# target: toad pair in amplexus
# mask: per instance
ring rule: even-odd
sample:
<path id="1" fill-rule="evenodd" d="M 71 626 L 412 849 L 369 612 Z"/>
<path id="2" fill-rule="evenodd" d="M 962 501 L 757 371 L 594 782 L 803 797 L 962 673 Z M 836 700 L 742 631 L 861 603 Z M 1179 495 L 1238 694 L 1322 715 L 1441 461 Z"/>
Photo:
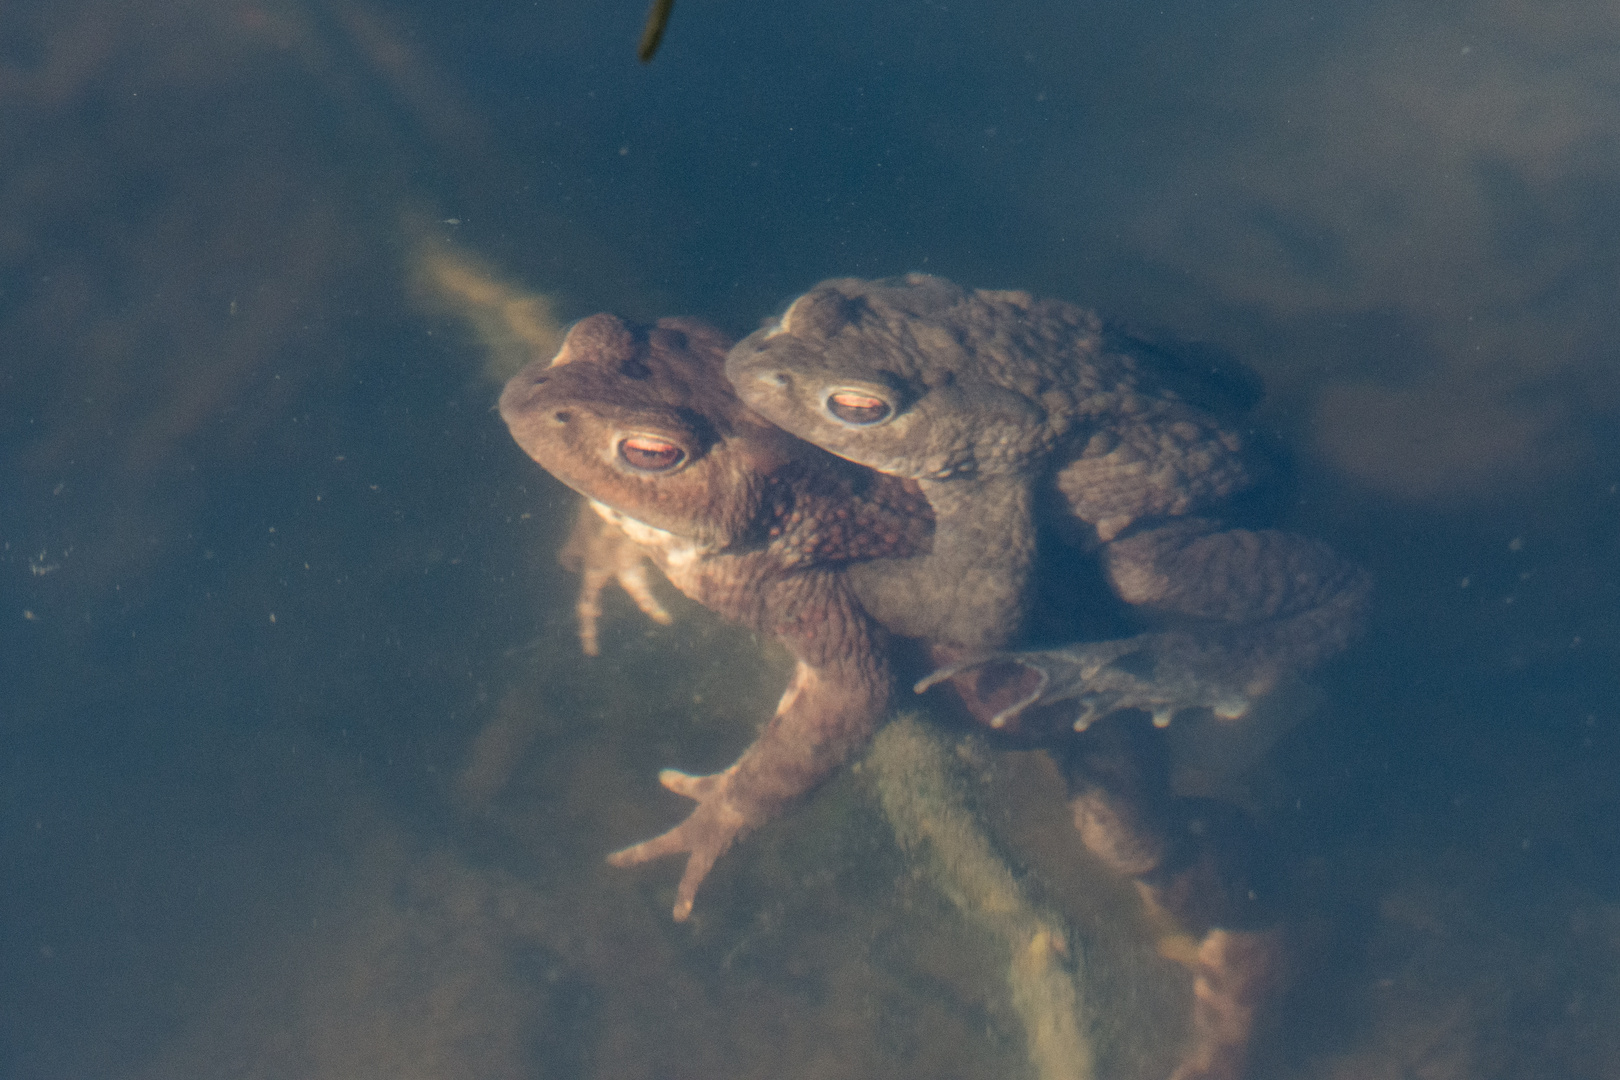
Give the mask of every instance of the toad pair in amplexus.
<path id="1" fill-rule="evenodd" d="M 661 782 L 698 804 L 675 829 L 611 856 L 617 866 L 685 853 L 674 916 L 686 918 L 706 873 L 734 842 L 824 781 L 864 746 L 900 696 L 948 683 L 954 704 L 1005 737 L 1049 748 L 1068 776 L 1076 825 L 1087 846 L 1195 939 L 1193 1040 L 1177 1077 L 1240 1077 L 1254 1015 L 1281 979 L 1282 931 L 1251 871 L 1255 851 L 1243 813 L 1173 794 L 1164 728 L 1180 710 L 1205 709 L 1234 724 L 1283 677 L 1343 649 L 1359 629 L 1369 578 L 1320 542 L 1285 531 L 1233 527 L 1216 515 L 1264 469 L 1218 405 L 1209 374 L 1176 353 L 1114 329 L 1079 307 L 1018 292 L 975 291 L 919 274 L 885 280 L 832 279 L 795 300 L 780 319 L 735 344 L 697 319 L 671 318 L 643 327 L 603 314 L 575 323 L 555 358 L 535 359 L 505 386 L 500 414 L 531 458 L 590 501 L 569 546 L 585 567 L 581 637 L 594 648 L 597 592 L 615 579 L 658 615 L 643 575 L 647 559 L 686 595 L 787 645 L 798 665 L 774 716 L 734 765 L 708 777 L 665 770 Z"/>

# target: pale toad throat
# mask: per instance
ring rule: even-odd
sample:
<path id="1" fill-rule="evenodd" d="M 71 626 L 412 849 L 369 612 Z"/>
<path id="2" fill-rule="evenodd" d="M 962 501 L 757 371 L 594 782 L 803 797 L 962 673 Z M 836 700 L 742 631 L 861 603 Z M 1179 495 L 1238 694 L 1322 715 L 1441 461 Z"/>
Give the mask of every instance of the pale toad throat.
<path id="1" fill-rule="evenodd" d="M 661 552 L 668 567 L 677 569 L 690 565 L 703 556 L 711 553 L 717 548 L 698 544 L 690 538 L 680 536 L 637 520 L 612 507 L 593 499 L 588 503 L 600 517 L 618 528 L 635 543 Z"/>

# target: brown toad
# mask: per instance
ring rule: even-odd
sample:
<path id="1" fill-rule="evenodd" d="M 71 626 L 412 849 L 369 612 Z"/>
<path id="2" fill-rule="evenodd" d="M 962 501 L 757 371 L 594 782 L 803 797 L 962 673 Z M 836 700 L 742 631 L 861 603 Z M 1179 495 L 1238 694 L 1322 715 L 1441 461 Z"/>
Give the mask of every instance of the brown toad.
<path id="1" fill-rule="evenodd" d="M 537 460 L 588 497 L 622 530 L 584 527 L 588 595 L 641 558 L 627 537 L 638 539 L 682 589 L 725 614 L 781 635 L 800 658 L 799 675 L 772 725 L 732 768 L 712 778 L 665 772 L 665 784 L 700 801 L 691 818 L 671 832 L 617 854 L 619 866 L 689 851 L 675 913 L 684 918 L 704 872 L 734 839 L 827 775 L 871 732 L 887 699 L 888 650 L 884 634 L 860 611 L 861 583 L 911 573 L 911 559 L 926 552 L 928 510 L 916 491 L 801 444 L 751 413 L 733 397 L 717 362 L 718 335 L 688 320 L 666 320 L 642 333 L 607 315 L 576 326 L 555 365 L 532 364 L 509 384 L 501 409 L 520 444 Z M 1194 1038 L 1178 1077 L 1233 1077 L 1241 1067 L 1255 1005 L 1263 1003 L 1277 972 L 1278 938 L 1266 929 L 1271 905 L 1256 892 L 1248 864 L 1254 852 L 1240 819 L 1172 794 L 1165 734 L 1116 709 L 1103 722 L 1054 746 L 1070 778 L 1076 825 L 1088 847 L 1140 888 L 1190 940 L 1186 960 L 1196 973 Z M 971 711 L 988 718 L 1000 707 L 982 692 L 994 678 L 958 683 Z M 994 622 L 999 613 L 967 613 Z"/>
<path id="2" fill-rule="evenodd" d="M 1144 709 L 1163 725 L 1181 707 L 1209 707 L 1225 717 L 1238 716 L 1285 671 L 1303 668 L 1341 649 L 1356 630 L 1368 585 L 1365 575 L 1316 541 L 1284 532 L 1229 529 L 1200 515 L 1253 482 L 1242 438 L 1178 393 L 1175 373 L 1151 351 L 1074 305 L 1017 292 L 969 291 L 937 277 L 914 274 L 890 280 L 835 279 L 796 299 L 779 321 L 742 340 L 728 356 L 727 372 L 742 400 L 793 434 L 879 471 L 916 480 L 930 501 L 936 521 L 933 549 L 906 562 L 851 570 L 867 608 L 892 629 L 951 647 L 964 662 L 933 677 L 999 668 L 993 725 L 1004 725 L 1032 707 L 1071 701 L 1077 729 L 1120 707 Z M 1037 547 L 1037 506 L 1067 506 L 1084 547 L 1094 549 L 1113 592 L 1152 628 L 1145 634 L 1037 652 L 994 653 L 1026 636 Z"/>
<path id="3" fill-rule="evenodd" d="M 695 320 L 665 319 L 650 329 L 635 329 L 609 314 L 576 323 L 553 362 L 532 362 L 507 384 L 499 408 L 515 439 L 541 466 L 591 500 L 598 512 L 647 552 L 675 586 L 721 614 L 783 641 L 799 663 L 770 724 L 736 762 L 722 773 L 698 777 L 668 769 L 659 777 L 665 786 L 699 803 L 688 819 L 667 833 L 614 855 L 616 865 L 630 865 L 671 854 L 690 853 L 674 906 L 677 920 L 689 915 L 698 886 L 719 856 L 737 839 L 823 780 L 865 743 L 887 712 L 891 689 L 886 633 L 863 612 L 840 568 L 854 560 L 926 551 L 931 521 L 926 503 L 911 484 L 853 465 L 782 432 L 740 404 L 722 375 L 727 338 Z"/>

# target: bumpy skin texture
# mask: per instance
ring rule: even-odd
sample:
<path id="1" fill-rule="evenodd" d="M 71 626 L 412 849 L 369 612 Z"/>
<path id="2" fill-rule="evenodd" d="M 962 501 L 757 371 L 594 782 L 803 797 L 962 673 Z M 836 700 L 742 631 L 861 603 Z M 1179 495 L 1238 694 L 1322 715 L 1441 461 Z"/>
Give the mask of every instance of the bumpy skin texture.
<path id="1" fill-rule="evenodd" d="M 928 506 L 913 486 L 840 460 L 775 428 L 738 402 L 720 371 L 728 340 L 696 320 L 668 319 L 640 330 L 606 314 L 577 323 L 552 363 L 533 362 L 507 384 L 499 408 L 515 439 L 536 462 L 587 498 L 614 530 L 578 530 L 574 539 L 590 573 L 594 553 L 598 588 L 636 562 L 627 537 L 683 592 L 725 616 L 782 640 L 799 663 L 773 719 L 737 762 L 719 774 L 698 777 L 666 769 L 660 781 L 699 804 L 682 825 L 612 856 L 615 865 L 629 865 L 684 852 L 689 857 L 677 893 L 675 918 L 687 918 L 700 882 L 731 843 L 821 782 L 866 742 L 887 711 L 891 689 L 886 633 L 861 610 L 842 571 L 853 560 L 907 556 L 926 550 L 932 525 Z"/>
<path id="2" fill-rule="evenodd" d="M 1168 914 L 1188 943 L 1179 950 L 1194 979 L 1193 1037 L 1173 1080 L 1235 1080 L 1244 1075 L 1255 1018 L 1280 992 L 1285 952 L 1268 892 L 1250 873 L 1255 846 L 1246 820 L 1172 795 L 1163 728 L 1178 709 L 1203 706 L 1235 719 L 1285 671 L 1303 669 L 1344 648 L 1360 627 L 1370 583 L 1365 573 L 1317 542 L 1284 532 L 1229 529 L 1206 514 L 1253 481 L 1240 437 L 1180 397 L 1153 355 L 1074 306 L 1007 292 L 970 292 L 937 278 L 912 275 L 890 281 L 833 280 L 798 298 L 779 322 L 741 341 L 728 356 L 727 372 L 742 399 L 787 430 L 849 459 L 918 482 L 936 514 L 934 546 L 924 555 L 854 568 L 850 575 L 866 608 L 896 631 L 930 640 L 949 665 L 917 685 L 918 690 L 950 677 L 973 713 L 992 727 L 1051 737 L 1077 731 L 1062 745 L 1077 826 L 1087 846 Z M 1036 551 L 1037 508 L 1056 506 L 1072 514 L 1116 597 L 1154 629 L 1134 636 L 1039 651 L 1000 652 L 1026 632 Z M 1152 714 L 1151 727 L 1130 710 Z"/>
<path id="3" fill-rule="evenodd" d="M 919 483 L 936 515 L 934 547 L 904 566 L 861 567 L 851 574 L 866 608 L 892 629 L 928 640 L 965 661 L 923 683 L 997 666 L 997 706 L 982 716 L 996 727 L 1016 724 L 1027 709 L 1070 701 L 1078 729 L 1114 709 L 1139 707 L 1163 723 L 1179 708 L 1206 707 L 1236 717 L 1285 670 L 1303 668 L 1340 649 L 1355 631 L 1369 584 L 1365 576 L 1321 545 L 1287 533 L 1225 530 L 1217 521 L 1193 518 L 1253 482 L 1241 438 L 1176 393 L 1173 377 L 1154 356 L 1075 306 L 1018 292 L 968 291 L 941 279 L 917 274 L 890 280 L 835 279 L 795 300 L 780 321 L 735 345 L 726 371 L 743 400 L 781 427 L 840 456 Z M 1087 530 L 1116 596 L 1164 629 L 1127 639 L 1032 653 L 995 653 L 1025 632 L 1039 505 L 1063 504 Z"/>
<path id="4" fill-rule="evenodd" d="M 1035 299 L 1025 292 L 968 291 L 941 278 L 914 274 L 888 280 L 832 279 L 795 300 L 779 322 L 740 341 L 728 356 L 727 373 L 743 400 L 785 428 L 838 454 L 887 473 L 940 481 L 965 476 L 1027 476 L 1032 462 L 1062 451 L 1066 477 L 1059 479 L 1077 514 L 1111 538 L 1136 518 L 1189 513 L 1251 483 L 1238 438 L 1180 399 L 1153 365 L 1121 347 L 1094 314 L 1061 301 Z M 890 404 L 891 416 L 876 424 L 850 423 L 826 409 L 828 393 L 848 387 L 869 392 Z"/>
<path id="5" fill-rule="evenodd" d="M 839 279 L 823 283 L 795 301 L 779 322 L 740 341 L 728 357 L 727 372 L 742 399 L 785 429 L 853 461 L 921 483 L 940 523 L 933 553 L 916 564 L 913 583 L 889 573 L 885 590 L 904 611 L 894 616 L 916 635 L 982 652 L 1016 637 L 1027 609 L 1026 577 L 1034 555 L 1033 503 L 1041 487 L 1055 483 L 1078 517 L 1107 542 L 1138 519 L 1190 513 L 1250 483 L 1239 440 L 1172 394 L 1150 365 L 1113 346 L 1096 316 L 1071 305 L 1014 292 L 972 292 L 925 274 L 886 281 Z M 884 416 L 869 423 L 837 413 L 834 396 L 854 393 L 883 403 Z M 919 589 L 937 599 L 928 609 L 915 601 Z M 964 607 L 994 616 L 964 619 Z"/>

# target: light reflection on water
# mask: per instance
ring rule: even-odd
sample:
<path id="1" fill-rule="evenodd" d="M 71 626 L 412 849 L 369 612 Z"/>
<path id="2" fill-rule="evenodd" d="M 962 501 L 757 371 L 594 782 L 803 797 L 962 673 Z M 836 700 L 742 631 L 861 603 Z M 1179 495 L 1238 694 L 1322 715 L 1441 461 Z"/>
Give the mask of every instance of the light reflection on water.
<path id="1" fill-rule="evenodd" d="M 612 872 L 600 856 L 682 812 L 652 781 L 660 766 L 708 769 L 729 761 L 781 688 L 782 658 L 686 604 L 668 631 L 613 607 L 599 660 L 577 655 L 570 579 L 553 565 L 573 500 L 524 460 L 494 418 L 483 344 L 411 284 L 424 247 L 454 245 L 551 297 L 555 315 L 693 313 L 742 331 L 819 277 L 927 269 L 988 286 L 1033 288 L 1234 348 L 1264 372 L 1272 396 L 1262 421 L 1291 435 L 1302 460 L 1293 525 L 1331 538 L 1383 581 L 1374 634 L 1319 681 L 1321 704 L 1240 781 L 1309 879 L 1315 951 L 1265 1067 L 1276 1076 L 1613 1076 L 1620 913 L 1611 783 L 1619 753 L 1614 336 L 1616 90 L 1607 68 L 1620 22 L 1605 8 L 1476 1 L 1444 10 L 999 7 L 682 5 L 651 68 L 632 60 L 641 7 L 104 4 L 16 4 L 0 39 L 5 224 L 0 229 L 1 610 L 0 1073 L 9 1076 L 980 1076 L 1023 1067 L 988 948 L 901 854 L 861 778 L 851 775 L 725 859 L 687 927 L 668 923 L 672 868 Z M 1040 761 L 1009 755 L 988 769 L 992 827 L 1129 989 L 1104 1010 L 1123 1061 L 1148 1056 L 1181 1005 L 1124 892 L 1088 869 Z"/>

